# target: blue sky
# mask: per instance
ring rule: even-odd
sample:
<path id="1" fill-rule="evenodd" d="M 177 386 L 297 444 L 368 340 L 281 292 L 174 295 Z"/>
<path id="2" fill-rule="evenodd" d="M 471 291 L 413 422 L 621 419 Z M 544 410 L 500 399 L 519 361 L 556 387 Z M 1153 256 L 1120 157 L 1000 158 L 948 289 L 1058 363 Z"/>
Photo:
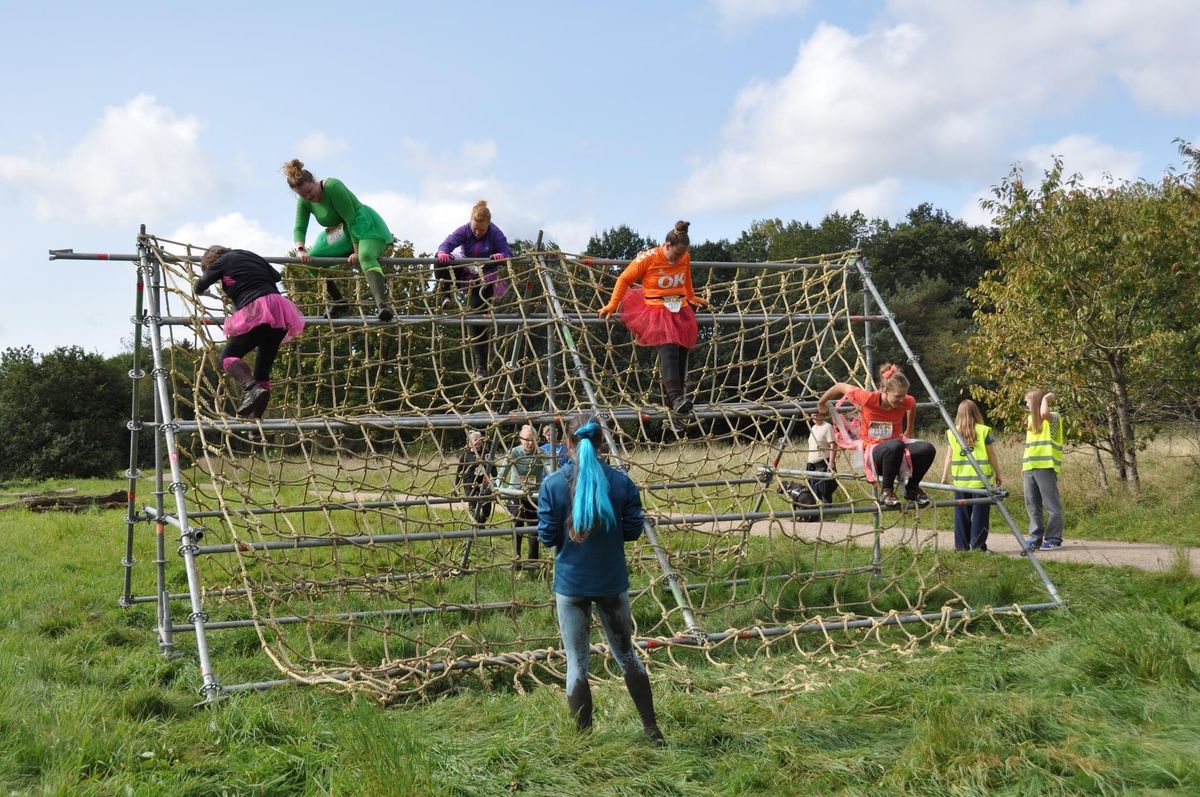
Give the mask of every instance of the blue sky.
<path id="1" fill-rule="evenodd" d="M 977 201 L 1017 163 L 1039 173 L 1056 153 L 1087 179 L 1155 177 L 1179 159 L 1172 138 L 1200 139 L 1200 3 L 1168 0 L 819 2 L 815 0 L 719 0 L 684 2 L 229 3 L 19 3 L 0 0 L 8 34 L 1 63 L 0 194 L 5 236 L 0 262 L 5 285 L 0 348 L 30 344 L 39 352 L 70 343 L 106 353 L 120 351 L 133 305 L 132 270 L 122 264 L 46 260 L 48 248 L 131 253 L 137 228 L 201 244 L 220 242 L 280 255 L 288 245 L 295 202 L 278 169 L 287 158 L 300 156 L 318 177 L 337 176 L 382 214 L 396 234 L 429 251 L 484 197 L 509 237 L 533 237 L 539 228 L 569 251 L 579 251 L 592 233 L 623 223 L 659 239 L 677 218 L 689 218 L 695 239 L 734 237 L 757 218 L 813 220 L 835 209 L 897 219 L 924 200 L 973 222 L 986 222 Z"/>

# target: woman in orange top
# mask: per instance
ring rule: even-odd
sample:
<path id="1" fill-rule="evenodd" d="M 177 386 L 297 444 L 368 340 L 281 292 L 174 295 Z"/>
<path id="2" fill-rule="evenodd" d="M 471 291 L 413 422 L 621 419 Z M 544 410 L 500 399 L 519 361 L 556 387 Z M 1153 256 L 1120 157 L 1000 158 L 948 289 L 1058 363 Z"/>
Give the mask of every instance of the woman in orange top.
<path id="1" fill-rule="evenodd" d="M 887 364 L 881 370 L 878 391 L 868 391 L 848 383 L 835 383 L 818 400 L 818 413 L 828 413 L 827 401 L 844 396 L 861 411 L 861 438 L 864 444 L 864 457 L 868 466 L 873 466 L 882 488 L 881 505 L 892 508 L 901 506 L 893 488 L 907 450 L 913 471 L 908 481 L 905 498 L 920 507 L 928 507 L 932 500 L 918 485 L 935 460 L 936 448 L 927 441 L 909 439 L 904 435 L 913 431 L 915 423 L 915 398 L 908 394 L 909 381 L 897 365 Z"/>
<path id="2" fill-rule="evenodd" d="M 619 309 L 621 322 L 629 329 L 638 345 L 657 348 L 661 380 L 668 407 L 675 412 L 683 414 L 691 412 L 693 403 L 685 394 L 688 351 L 696 345 L 698 326 L 692 305 L 703 306 L 706 301 L 695 295 L 691 279 L 688 229 L 689 221 L 678 221 L 666 237 L 663 245 L 639 254 L 621 274 L 608 303 L 597 312 L 601 318 L 607 318 Z"/>

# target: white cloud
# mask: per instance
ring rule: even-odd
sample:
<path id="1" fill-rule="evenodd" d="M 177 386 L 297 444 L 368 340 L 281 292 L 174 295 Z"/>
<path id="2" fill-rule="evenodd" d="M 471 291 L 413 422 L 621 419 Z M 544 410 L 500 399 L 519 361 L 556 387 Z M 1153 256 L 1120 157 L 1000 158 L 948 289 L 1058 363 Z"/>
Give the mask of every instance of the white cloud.
<path id="1" fill-rule="evenodd" d="M 1061 157 L 1064 165 L 1064 174 L 1068 176 L 1078 173 L 1085 185 L 1093 186 L 1103 184 L 1109 176 L 1118 181 L 1132 181 L 1137 179 L 1143 162 L 1142 153 L 1117 149 L 1100 141 L 1092 135 L 1070 134 L 1050 144 L 1031 147 L 1021 154 L 1020 160 L 1027 175 L 1039 175 L 1051 167 L 1055 156 Z"/>
<path id="2" fill-rule="evenodd" d="M 830 203 L 830 210 L 848 214 L 858 210 L 869 218 L 889 218 L 896 209 L 896 201 L 901 185 L 896 178 L 888 177 L 876 182 L 856 187 L 837 195 Z"/>
<path id="3" fill-rule="evenodd" d="M 221 188 L 216 173 L 200 145 L 201 123 L 193 116 L 180 117 L 148 95 L 139 95 L 122 106 L 108 108 L 100 120 L 64 155 L 57 157 L 43 153 L 36 157 L 0 156 L 0 180 L 31 200 L 35 216 L 40 220 L 60 220 L 160 224 L 176 210 L 214 197 Z"/>
<path id="4" fill-rule="evenodd" d="M 360 199 L 378 211 L 398 238 L 412 241 L 417 252 L 433 252 L 450 231 L 467 222 L 471 207 L 480 199 L 485 199 L 492 211 L 494 223 L 501 228 L 509 239 L 535 239 L 539 230 L 545 230 L 546 236 L 565 246 L 564 240 L 576 241 L 582 220 L 558 222 L 561 228 L 547 224 L 547 209 L 554 208 L 556 213 L 561 212 L 563 184 L 553 178 L 530 185 L 512 185 L 496 178 L 489 169 L 500 157 L 496 142 L 488 140 L 464 142 L 451 152 L 435 152 L 424 142 L 406 138 L 401 144 L 408 165 L 421 175 L 417 189 L 411 192 L 381 191 L 360 194 Z M 589 231 L 580 246 L 585 245 Z"/>
<path id="5" fill-rule="evenodd" d="M 410 167 L 419 172 L 430 174 L 474 174 L 493 165 L 498 156 L 498 147 L 493 140 L 467 141 L 462 143 L 456 153 L 433 153 L 425 142 L 405 137 L 400 143 L 405 159 Z"/>
<path id="6" fill-rule="evenodd" d="M 349 144 L 341 137 L 331 137 L 320 131 L 312 131 L 303 137 L 295 146 L 296 157 L 306 161 L 322 161 L 343 153 L 349 151 Z"/>
<path id="7" fill-rule="evenodd" d="M 764 20 L 783 15 L 804 13 L 811 5 L 811 0 L 710 0 L 719 15 L 721 27 L 728 32 L 740 31 Z"/>
<path id="8" fill-rule="evenodd" d="M 1118 149 L 1101 141 L 1092 135 L 1074 133 L 1064 136 L 1052 143 L 1035 145 L 1026 149 L 1015 158 L 1027 180 L 1038 180 L 1052 166 L 1055 157 L 1062 158 L 1065 177 L 1078 174 L 1084 186 L 1099 186 L 1107 184 L 1110 178 L 1118 182 L 1138 180 L 1144 161 L 1143 155 L 1138 152 Z M 990 188 L 976 191 L 959 212 L 959 217 L 969 224 L 987 225 L 992 223 L 991 213 L 980 207 L 980 201 L 996 199 Z"/>
<path id="9" fill-rule="evenodd" d="M 1071 112 L 1120 83 L 1135 101 L 1164 112 L 1200 108 L 1200 83 L 1180 76 L 1200 74 L 1200 50 L 1191 41 L 1200 25 L 1200 5 L 1185 2 L 1129 4 L 1111 0 L 1086 0 L 1076 3 L 895 0 L 887 6 L 887 16 L 860 35 L 823 23 L 800 46 L 792 69 L 777 80 L 750 84 L 737 95 L 714 153 L 695 162 L 692 172 L 677 191 L 676 202 L 690 212 L 760 208 L 778 200 L 918 175 L 925 180 L 985 178 L 1005 165 L 1005 146 L 1045 117 Z"/>
<path id="10" fill-rule="evenodd" d="M 216 244 L 253 251 L 264 256 L 285 256 L 292 246 L 292 242 L 267 230 L 257 221 L 246 217 L 241 213 L 235 212 L 222 215 L 206 222 L 187 223 L 165 237 L 171 240 L 187 243 L 203 248 Z"/>

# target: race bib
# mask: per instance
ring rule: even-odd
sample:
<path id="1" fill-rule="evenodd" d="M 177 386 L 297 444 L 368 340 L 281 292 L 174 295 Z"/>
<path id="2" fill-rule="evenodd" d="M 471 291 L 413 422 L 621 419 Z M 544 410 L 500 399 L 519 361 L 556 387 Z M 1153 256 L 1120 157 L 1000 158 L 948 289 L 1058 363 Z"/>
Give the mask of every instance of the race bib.
<path id="1" fill-rule="evenodd" d="M 876 440 L 884 440 L 890 438 L 893 433 L 893 423 L 885 421 L 872 421 L 868 427 L 868 436 Z"/>
<path id="2" fill-rule="evenodd" d="M 340 224 L 335 226 L 326 228 L 325 234 L 326 236 L 326 242 L 331 245 L 339 242 L 344 238 L 345 234 L 344 225 Z"/>
<path id="3" fill-rule="evenodd" d="M 679 313 L 683 304 L 683 297 L 677 296 L 662 297 L 663 304 L 671 313 Z"/>

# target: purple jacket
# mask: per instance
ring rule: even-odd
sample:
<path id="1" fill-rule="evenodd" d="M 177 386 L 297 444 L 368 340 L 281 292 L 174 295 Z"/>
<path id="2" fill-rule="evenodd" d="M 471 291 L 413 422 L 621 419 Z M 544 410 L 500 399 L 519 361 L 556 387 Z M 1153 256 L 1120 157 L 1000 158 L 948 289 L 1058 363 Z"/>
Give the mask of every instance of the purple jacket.
<path id="1" fill-rule="evenodd" d="M 501 253 L 507 258 L 512 258 L 513 254 L 503 232 L 494 224 L 489 224 L 488 231 L 483 238 L 476 238 L 470 229 L 470 224 L 464 224 L 452 232 L 438 247 L 438 251 L 452 254 L 457 247 L 465 258 L 486 258 L 496 253 Z M 502 297 L 508 288 L 507 281 L 500 278 L 499 274 L 500 264 L 493 261 L 482 264 L 473 264 L 478 271 L 465 265 L 454 267 L 455 280 L 461 285 L 472 283 L 480 272 L 484 281 L 493 285 L 497 298 Z"/>
<path id="2" fill-rule="evenodd" d="M 438 251 L 452 254 L 456 248 L 461 248 L 463 258 L 485 258 L 499 252 L 509 259 L 513 256 L 505 235 L 495 224 L 490 224 L 486 235 L 481 239 L 476 238 L 471 231 L 469 224 L 464 224 L 452 232 L 438 247 Z"/>

